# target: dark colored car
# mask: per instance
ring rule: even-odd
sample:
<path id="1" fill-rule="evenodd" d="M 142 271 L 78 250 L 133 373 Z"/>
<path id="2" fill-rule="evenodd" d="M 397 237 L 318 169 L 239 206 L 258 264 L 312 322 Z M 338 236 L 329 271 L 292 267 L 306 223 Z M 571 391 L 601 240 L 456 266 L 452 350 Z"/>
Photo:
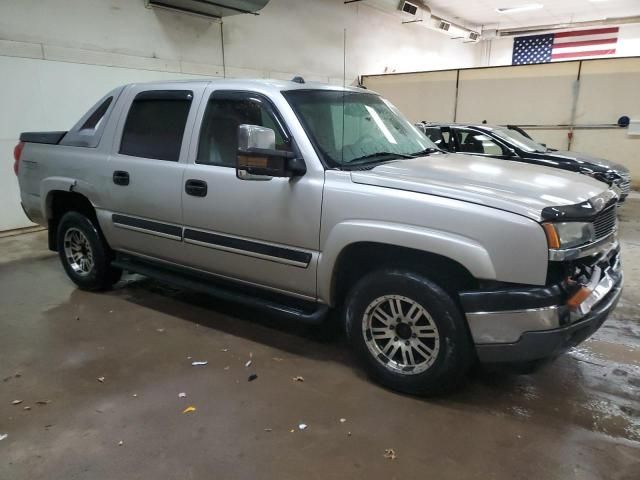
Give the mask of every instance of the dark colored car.
<path id="1" fill-rule="evenodd" d="M 576 152 L 555 150 L 535 141 L 523 130 L 515 126 L 506 126 L 458 124 L 442 124 L 422 122 L 416 125 L 441 149 L 452 152 L 488 156 L 558 168 L 585 174 L 619 189 L 620 201 L 626 199 L 630 189 L 630 174 L 626 167 L 603 159 Z"/>

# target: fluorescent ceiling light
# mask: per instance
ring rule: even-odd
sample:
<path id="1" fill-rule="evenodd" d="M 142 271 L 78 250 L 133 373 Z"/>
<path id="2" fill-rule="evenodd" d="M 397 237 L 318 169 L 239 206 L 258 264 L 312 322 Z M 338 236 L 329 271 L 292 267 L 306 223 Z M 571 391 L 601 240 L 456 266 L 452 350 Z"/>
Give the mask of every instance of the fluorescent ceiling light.
<path id="1" fill-rule="evenodd" d="M 499 13 L 514 13 L 535 10 L 541 9 L 545 6 L 543 4 L 535 3 L 530 3 L 512 7 L 497 8 L 496 11 Z"/>

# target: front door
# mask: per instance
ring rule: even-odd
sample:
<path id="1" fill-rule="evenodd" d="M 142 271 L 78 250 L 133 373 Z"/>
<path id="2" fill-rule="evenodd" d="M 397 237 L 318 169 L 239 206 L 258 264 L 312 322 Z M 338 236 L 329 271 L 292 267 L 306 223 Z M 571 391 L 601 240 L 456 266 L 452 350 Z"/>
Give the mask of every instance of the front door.
<path id="1" fill-rule="evenodd" d="M 103 224 L 108 225 L 108 236 L 111 246 L 117 250 L 140 254 L 158 259 L 171 261 L 179 258 L 182 236 L 182 182 L 188 148 L 189 135 L 184 134 L 194 124 L 197 101 L 201 97 L 204 86 L 198 91 L 170 83 L 168 88 L 135 87 L 129 90 L 114 138 L 113 154 L 109 158 L 106 179 L 109 202 L 107 211 L 103 212 Z"/>
<path id="2" fill-rule="evenodd" d="M 276 148 L 297 152 L 296 143 L 275 106 L 264 96 L 254 92 L 234 91 L 212 91 L 206 93 L 196 124 L 202 127 L 195 130 L 183 188 L 183 209 L 185 232 L 185 263 L 208 272 L 259 286 L 265 286 L 307 298 L 315 298 L 321 207 L 324 170 L 309 169 L 304 176 L 293 178 L 272 178 L 268 180 L 243 180 L 236 177 L 235 165 L 238 145 L 238 126 L 242 124 L 260 125 L 276 131 Z"/>

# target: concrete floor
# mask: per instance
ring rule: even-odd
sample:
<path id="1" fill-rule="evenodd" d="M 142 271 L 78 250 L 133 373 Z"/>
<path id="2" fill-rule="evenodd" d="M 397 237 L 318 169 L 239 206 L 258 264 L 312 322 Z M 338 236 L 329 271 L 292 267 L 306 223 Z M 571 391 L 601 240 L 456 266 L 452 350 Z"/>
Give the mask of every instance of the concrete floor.
<path id="1" fill-rule="evenodd" d="M 621 210 L 626 290 L 616 313 L 592 339 L 532 376 L 479 371 L 463 391 L 434 401 L 389 392 L 369 381 L 355 365 L 341 337 L 329 340 L 321 333 L 193 294 L 176 291 L 142 278 L 130 278 L 111 293 L 97 294 L 78 291 L 65 276 L 56 256 L 45 250 L 45 232 L 0 239 L 0 436 L 0 479 L 224 478 L 331 479 L 355 478 L 506 479 L 640 479 L 640 200 L 634 197 Z M 384 458 L 385 449 L 395 449 L 396 460 Z M 193 360 L 208 360 L 208 366 L 192 367 Z M 188 405 L 197 407 L 194 413 L 181 413 Z M 247 382 L 250 373 L 259 375 L 255 381 Z M 303 432 L 298 429 L 300 422 L 309 425 Z M 304 376 L 304 382 L 293 382 L 295 376 Z"/>

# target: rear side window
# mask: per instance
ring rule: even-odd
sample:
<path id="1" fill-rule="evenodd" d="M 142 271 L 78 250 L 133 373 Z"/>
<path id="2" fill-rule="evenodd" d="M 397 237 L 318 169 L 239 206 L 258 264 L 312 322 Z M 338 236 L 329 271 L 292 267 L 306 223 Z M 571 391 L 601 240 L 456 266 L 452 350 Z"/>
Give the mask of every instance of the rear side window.
<path id="1" fill-rule="evenodd" d="M 96 109 L 84 123 L 79 130 L 82 131 L 91 130 L 95 130 L 98 126 L 105 115 L 107 111 L 113 100 L 113 97 L 109 97 Z"/>
<path id="2" fill-rule="evenodd" d="M 193 97 L 193 91 L 166 90 L 168 91 L 149 91 L 138 94 L 133 101 L 124 126 L 120 148 L 120 154 L 169 161 L 178 161 L 186 124 Z"/>

